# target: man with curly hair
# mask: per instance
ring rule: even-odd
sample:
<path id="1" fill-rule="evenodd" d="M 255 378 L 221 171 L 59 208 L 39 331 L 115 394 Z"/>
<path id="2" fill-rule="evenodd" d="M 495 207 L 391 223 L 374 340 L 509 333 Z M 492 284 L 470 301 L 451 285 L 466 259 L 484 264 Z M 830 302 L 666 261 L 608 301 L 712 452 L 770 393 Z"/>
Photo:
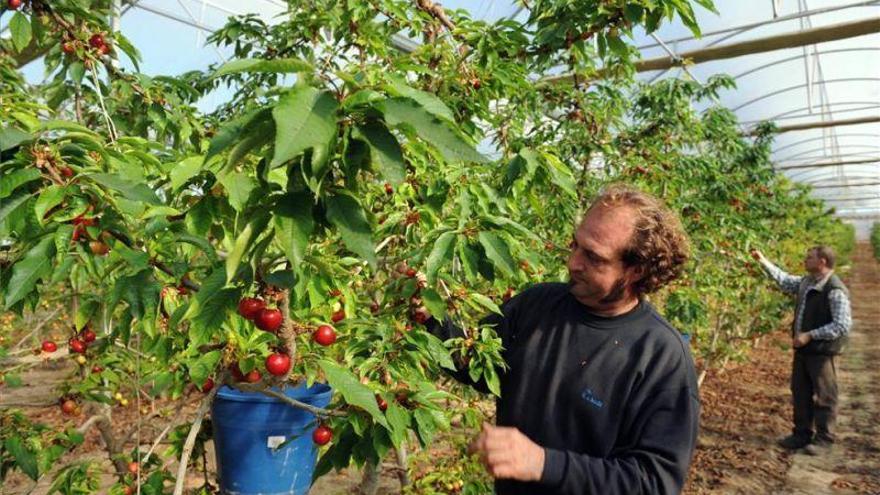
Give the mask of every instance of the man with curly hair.
<path id="1" fill-rule="evenodd" d="M 657 199 L 630 186 L 613 185 L 600 192 L 574 232 L 568 261 L 569 283 L 540 283 L 504 303 L 501 315 L 492 315 L 484 321 L 494 326 L 503 343 L 506 369 L 500 371 L 500 396 L 497 400 L 497 426 L 487 424 L 471 445 L 495 480 L 498 494 L 660 494 L 681 492 L 697 440 L 699 401 L 693 361 L 684 339 L 643 297 L 676 279 L 688 257 L 688 242 L 678 218 Z M 452 322 L 429 320 L 429 329 L 443 339 L 464 335 Z M 486 382 L 474 382 L 461 362 L 453 377 L 488 392 Z"/>

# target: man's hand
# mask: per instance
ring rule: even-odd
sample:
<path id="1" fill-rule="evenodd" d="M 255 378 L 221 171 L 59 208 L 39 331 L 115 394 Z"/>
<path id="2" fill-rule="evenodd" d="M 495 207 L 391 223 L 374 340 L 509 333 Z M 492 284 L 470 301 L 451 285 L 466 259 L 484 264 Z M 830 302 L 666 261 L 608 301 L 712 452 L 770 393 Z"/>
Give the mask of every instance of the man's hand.
<path id="1" fill-rule="evenodd" d="M 759 250 L 755 249 L 751 249 L 750 252 L 750 256 L 751 254 L 752 258 L 759 262 L 766 258 L 764 256 Z"/>
<path id="2" fill-rule="evenodd" d="M 482 432 L 471 444 L 469 449 L 470 453 L 478 453 L 489 474 L 495 478 L 512 479 L 523 481 L 540 481 L 543 472 L 545 456 L 544 449 L 532 441 L 517 429 L 510 427 L 496 427 L 484 422 Z"/>
<path id="3" fill-rule="evenodd" d="M 812 339 L 810 332 L 804 332 L 802 333 L 798 333 L 793 339 L 793 345 L 796 349 L 804 346 L 808 344 Z"/>

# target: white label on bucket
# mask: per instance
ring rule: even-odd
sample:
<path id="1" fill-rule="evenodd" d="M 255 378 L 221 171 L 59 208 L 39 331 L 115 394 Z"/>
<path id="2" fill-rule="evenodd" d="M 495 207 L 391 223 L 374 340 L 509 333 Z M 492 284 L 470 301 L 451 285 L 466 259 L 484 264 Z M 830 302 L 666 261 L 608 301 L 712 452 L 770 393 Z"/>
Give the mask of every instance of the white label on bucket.
<path id="1" fill-rule="evenodd" d="M 282 445 L 286 440 L 286 436 L 269 436 L 267 442 L 267 447 L 271 449 L 275 449 Z"/>

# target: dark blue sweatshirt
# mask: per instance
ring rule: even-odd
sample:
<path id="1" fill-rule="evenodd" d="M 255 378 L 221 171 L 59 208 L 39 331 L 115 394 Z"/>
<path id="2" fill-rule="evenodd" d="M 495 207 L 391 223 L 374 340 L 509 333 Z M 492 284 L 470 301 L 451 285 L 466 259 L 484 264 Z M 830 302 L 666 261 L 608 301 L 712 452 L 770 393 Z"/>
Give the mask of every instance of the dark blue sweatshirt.
<path id="1" fill-rule="evenodd" d="M 494 324 L 504 346 L 503 356 L 509 368 L 501 374 L 501 396 L 497 400 L 497 425 L 515 427 L 545 449 L 545 463 L 540 483 L 497 480 L 497 494 L 585 494 L 620 495 L 680 493 L 685 480 L 698 435 L 699 401 L 693 360 L 681 336 L 645 300 L 625 315 L 607 318 L 592 314 L 570 294 L 567 283 L 544 283 L 528 289 L 502 306 L 503 316 L 493 314 L 484 321 Z M 462 331 L 448 322 L 430 321 L 429 329 L 442 338 L 460 336 Z M 486 392 L 485 383 L 473 383 L 463 368 L 453 376 Z"/>

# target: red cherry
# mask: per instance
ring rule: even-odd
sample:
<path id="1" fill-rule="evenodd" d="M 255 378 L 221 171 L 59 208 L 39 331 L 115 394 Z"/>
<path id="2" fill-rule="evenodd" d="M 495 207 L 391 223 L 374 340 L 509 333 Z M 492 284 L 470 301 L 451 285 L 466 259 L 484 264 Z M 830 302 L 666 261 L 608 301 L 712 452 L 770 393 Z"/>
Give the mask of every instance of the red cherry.
<path id="1" fill-rule="evenodd" d="M 275 376 L 283 376 L 287 374 L 291 367 L 291 359 L 289 355 L 281 353 L 275 353 L 268 356 L 265 363 L 266 368 L 269 373 Z"/>
<path id="2" fill-rule="evenodd" d="M 132 475 L 136 475 L 138 473 L 139 469 L 139 463 L 135 461 L 133 461 L 128 463 L 127 468 L 128 472 L 132 474 Z"/>
<path id="3" fill-rule="evenodd" d="M 380 304 L 377 302 L 375 301 L 371 303 L 370 309 L 371 313 L 378 313 L 380 309 Z"/>
<path id="4" fill-rule="evenodd" d="M 202 392 L 205 393 L 209 392 L 214 386 L 214 381 L 210 378 L 208 378 L 202 386 L 201 389 Z"/>
<path id="5" fill-rule="evenodd" d="M 82 354 L 86 352 L 87 345 L 81 340 L 76 338 L 74 338 L 69 341 L 69 348 L 70 352 Z"/>
<path id="6" fill-rule="evenodd" d="M 103 368 L 99 366 L 96 365 L 91 368 L 92 373 L 99 373 L 103 371 Z"/>
<path id="7" fill-rule="evenodd" d="M 62 176 L 69 178 L 73 176 L 74 172 L 72 168 L 68 167 L 63 167 L 59 169 L 59 170 Z"/>
<path id="8" fill-rule="evenodd" d="M 62 51 L 66 54 L 73 54 L 75 51 L 75 47 L 74 43 L 70 42 L 66 42 L 62 44 Z"/>
<path id="9" fill-rule="evenodd" d="M 385 193 L 389 195 L 393 194 L 394 191 L 392 186 L 388 183 L 385 183 L 384 186 Z"/>
<path id="10" fill-rule="evenodd" d="M 77 404 L 75 401 L 68 399 L 63 402 L 61 406 L 62 412 L 67 415 L 74 415 L 77 410 Z"/>
<path id="11" fill-rule="evenodd" d="M 106 55 L 110 53 L 111 49 L 109 45 L 105 44 L 101 45 L 97 48 L 99 53 L 102 55 Z"/>
<path id="12" fill-rule="evenodd" d="M 96 333 L 90 329 L 87 328 L 87 329 L 82 332 L 82 340 L 87 343 L 95 342 L 96 338 Z"/>
<path id="13" fill-rule="evenodd" d="M 343 308 L 339 310 L 334 312 L 331 316 L 331 320 L 333 323 L 337 323 L 342 320 L 346 318 L 346 314 Z"/>
<path id="14" fill-rule="evenodd" d="M 325 425 L 320 425 L 314 430 L 312 437 L 314 443 L 320 446 L 326 445 L 332 438 L 332 430 Z"/>
<path id="15" fill-rule="evenodd" d="M 245 297 L 240 300 L 238 307 L 239 314 L 243 317 L 250 320 L 254 320 L 265 307 L 265 302 L 261 299 L 257 298 Z"/>
<path id="16" fill-rule="evenodd" d="M 234 363 L 229 366 L 230 372 L 237 381 L 244 381 L 245 377 L 240 368 L 238 363 Z"/>
<path id="17" fill-rule="evenodd" d="M 136 491 L 132 486 L 128 485 L 126 485 L 123 490 L 123 495 L 133 495 L 137 492 Z"/>
<path id="18" fill-rule="evenodd" d="M 410 278 L 414 278 L 417 274 L 417 270 L 414 268 L 411 267 L 406 269 L 405 275 Z"/>
<path id="19" fill-rule="evenodd" d="M 249 383 L 255 383 L 261 380 L 261 373 L 257 370 L 255 369 L 251 371 L 243 378 Z"/>
<path id="20" fill-rule="evenodd" d="M 334 290 L 330 290 L 329 293 L 328 293 L 330 297 L 338 297 L 342 295 L 342 294 L 341 290 L 337 289 L 332 289 Z"/>
<path id="21" fill-rule="evenodd" d="M 94 48 L 99 48 L 105 44 L 105 42 L 102 33 L 96 33 L 91 36 L 89 40 L 89 44 Z"/>
<path id="22" fill-rule="evenodd" d="M 254 322 L 257 327 L 262 330 L 272 332 L 276 332 L 281 327 L 283 319 L 281 311 L 277 309 L 262 309 L 257 315 Z"/>
<path id="23" fill-rule="evenodd" d="M 388 407 L 388 404 L 386 400 L 379 395 L 377 393 L 376 398 L 377 404 L 380 411 L 386 411 Z"/>
<path id="24" fill-rule="evenodd" d="M 8 0 L 7 4 L 9 9 L 12 10 L 16 10 L 21 7 L 22 3 L 22 0 Z"/>
<path id="25" fill-rule="evenodd" d="M 47 341 L 43 341 L 41 346 L 42 350 L 43 351 L 49 353 L 55 352 L 57 350 L 57 346 L 53 341 L 45 340 Z"/>
<path id="26" fill-rule="evenodd" d="M 324 346 L 328 346 L 332 344 L 336 341 L 336 335 L 335 331 L 332 326 L 326 325 L 321 325 L 313 334 L 313 340 L 320 345 Z"/>

